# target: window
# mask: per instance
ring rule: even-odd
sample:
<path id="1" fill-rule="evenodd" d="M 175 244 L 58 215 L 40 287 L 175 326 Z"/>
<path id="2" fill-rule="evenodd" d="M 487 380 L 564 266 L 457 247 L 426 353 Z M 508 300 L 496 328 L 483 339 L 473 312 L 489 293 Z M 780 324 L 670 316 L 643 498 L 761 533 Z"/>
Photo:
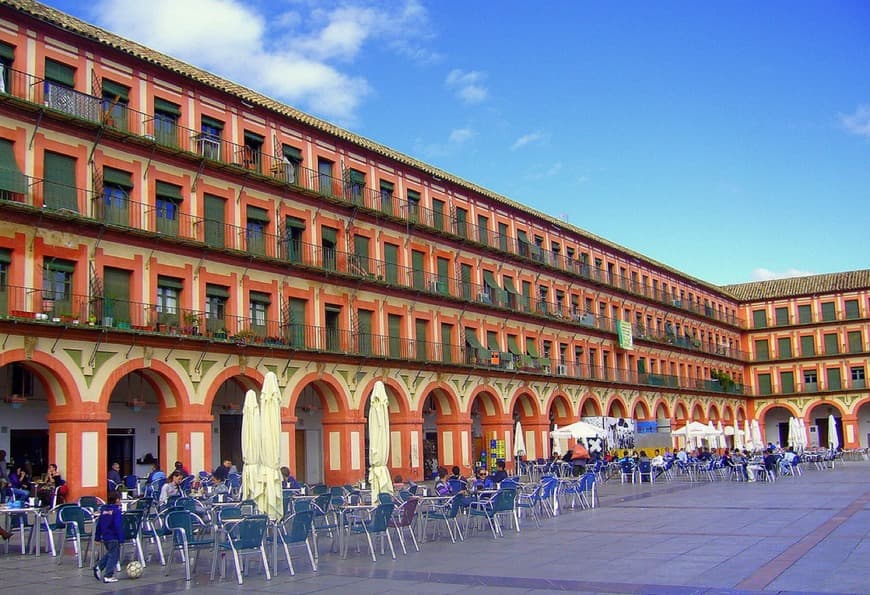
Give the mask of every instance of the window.
<path id="1" fill-rule="evenodd" d="M 341 342 L 340 326 L 341 312 L 341 306 L 327 305 L 325 308 L 325 313 L 326 349 L 333 352 L 340 351 L 342 347 Z"/>
<path id="2" fill-rule="evenodd" d="M 541 284 L 538 289 L 538 300 L 537 309 L 539 313 L 547 314 L 549 310 L 548 297 L 549 299 L 549 288 Z"/>
<path id="3" fill-rule="evenodd" d="M 364 172 L 353 169 L 346 170 L 346 178 L 345 182 L 347 191 L 347 199 L 356 204 L 365 204 L 365 196 L 366 176 Z"/>
<path id="4" fill-rule="evenodd" d="M 787 307 L 777 307 L 775 310 L 775 317 L 776 325 L 780 326 L 789 324 L 789 316 Z"/>
<path id="5" fill-rule="evenodd" d="M 412 264 L 413 288 L 421 291 L 427 289 L 425 283 L 425 274 L 424 261 L 425 255 L 422 251 L 412 250 Z"/>
<path id="6" fill-rule="evenodd" d="M 444 209 L 445 205 L 444 201 L 436 199 L 432 199 L 432 227 L 438 230 L 444 230 Z"/>
<path id="7" fill-rule="evenodd" d="M 415 319 L 415 335 L 416 359 L 420 361 L 429 361 L 428 348 L 429 321 L 424 319 Z"/>
<path id="8" fill-rule="evenodd" d="M 127 109 L 129 101 L 129 88 L 125 86 L 103 78 L 102 83 L 102 120 L 105 125 L 113 128 L 126 131 L 128 129 L 127 122 Z"/>
<path id="9" fill-rule="evenodd" d="M 842 389 L 841 372 L 840 368 L 826 368 L 826 378 L 827 390 L 838 390 Z"/>
<path id="10" fill-rule="evenodd" d="M 821 304 L 822 316 L 822 321 L 832 321 L 836 320 L 835 302 L 826 302 Z"/>
<path id="11" fill-rule="evenodd" d="M 273 172 L 278 177 L 289 184 L 299 184 L 300 176 L 300 170 L 303 160 L 301 151 L 295 147 L 286 144 L 282 146 L 282 152 L 283 158 L 282 162 Z"/>
<path id="12" fill-rule="evenodd" d="M 11 251 L 4 249 L 0 249 L 0 315 L 9 315 L 8 292 L 8 283 L 9 267 L 11 263 Z"/>
<path id="13" fill-rule="evenodd" d="M 859 302 L 856 298 L 855 300 L 846 300 L 844 306 L 845 304 L 845 315 L 846 319 L 855 319 L 860 318 L 859 306 Z"/>
<path id="14" fill-rule="evenodd" d="M 307 300 L 295 298 L 290 298 L 288 303 L 287 340 L 289 345 L 295 347 L 305 347 L 306 310 Z"/>
<path id="15" fill-rule="evenodd" d="M 72 285 L 75 262 L 57 259 L 43 260 L 43 310 L 55 313 L 72 312 Z"/>
<path id="16" fill-rule="evenodd" d="M 182 200 L 181 187 L 176 185 L 164 182 L 158 180 L 155 185 L 155 206 L 156 226 L 159 233 L 174 237 L 179 235 L 179 223 L 180 207 Z"/>
<path id="17" fill-rule="evenodd" d="M 851 382 L 851 388 L 866 388 L 865 368 L 862 366 L 854 366 L 850 368 Z"/>
<path id="18" fill-rule="evenodd" d="M 508 228 L 507 224 L 499 222 L 498 225 L 498 235 L 499 249 L 506 252 L 508 251 Z"/>
<path id="19" fill-rule="evenodd" d="M 129 227 L 129 192 L 133 189 L 132 177 L 129 173 L 104 166 L 103 173 L 103 199 L 99 216 L 101 220 L 109 224 Z"/>
<path id="20" fill-rule="evenodd" d="M 517 230 L 517 252 L 519 255 L 528 257 L 530 254 L 530 244 L 528 236 L 525 230 Z"/>
<path id="21" fill-rule="evenodd" d="M 14 152 L 14 146 L 12 142 L 4 139 L 0 139 L 0 200 L 23 202 L 23 196 L 27 191 L 28 184 L 26 178 L 19 167 Z"/>
<path id="22" fill-rule="evenodd" d="M 792 352 L 792 343 L 791 338 L 787 337 L 777 339 L 777 343 L 778 359 L 785 359 L 793 357 Z"/>
<path id="23" fill-rule="evenodd" d="M 197 152 L 206 159 L 217 161 L 221 161 L 221 153 L 222 143 L 221 139 L 224 126 L 224 122 L 207 116 L 201 116 L 200 133 L 195 139 Z"/>
<path id="24" fill-rule="evenodd" d="M 489 244 L 488 239 L 488 219 L 483 215 L 477 215 L 477 241 L 482 244 L 487 245 Z"/>
<path id="25" fill-rule="evenodd" d="M 385 281 L 391 285 L 395 285 L 399 284 L 398 257 L 399 246 L 385 242 L 384 249 L 384 269 Z M 406 285 L 408 281 L 405 281 L 401 284 Z"/>
<path id="26" fill-rule="evenodd" d="M 318 160 L 318 173 L 319 187 L 318 189 L 320 193 L 329 196 L 334 195 L 332 175 L 334 163 L 331 161 L 321 157 Z"/>
<path id="27" fill-rule="evenodd" d="M 181 113 L 180 106 L 155 96 L 154 103 L 154 135 L 156 142 L 167 146 L 174 147 L 178 147 L 178 123 Z"/>
<path id="28" fill-rule="evenodd" d="M 131 316 L 130 287 L 131 271 L 109 267 L 105 267 L 103 274 L 103 322 L 106 326 L 110 326 L 107 322 L 107 318 L 111 318 L 115 326 L 130 328 Z"/>
<path id="29" fill-rule="evenodd" d="M 527 312 L 531 312 L 531 282 L 527 281 L 522 281 L 521 288 L 522 286 L 522 297 L 521 299 L 523 311 Z"/>
<path id="30" fill-rule="evenodd" d="M 370 275 L 373 270 L 369 255 L 370 249 L 370 238 L 360 235 L 354 235 L 354 256 L 352 261 L 353 265 L 351 273 L 365 277 Z"/>
<path id="31" fill-rule="evenodd" d="M 817 378 L 817 370 L 805 370 L 803 374 L 805 389 L 806 390 L 814 391 L 817 390 L 818 379 Z"/>
<path id="32" fill-rule="evenodd" d="M 338 229 L 325 226 L 321 226 L 321 244 L 322 260 L 321 264 L 322 268 L 329 270 L 336 270 L 337 241 Z"/>
<path id="33" fill-rule="evenodd" d="M 241 156 L 241 166 L 262 174 L 262 148 L 264 144 L 264 137 L 258 134 L 249 131 L 245 131 L 243 137 L 244 142 L 243 153 Z"/>
<path id="34" fill-rule="evenodd" d="M 179 322 L 178 313 L 180 293 L 183 287 L 183 282 L 181 279 L 159 276 L 157 290 L 157 302 L 156 306 L 157 314 L 157 324 L 161 325 L 178 326 Z"/>
<path id="35" fill-rule="evenodd" d="M 765 310 L 753 310 L 753 328 L 763 328 L 767 327 L 767 316 Z"/>
<path id="36" fill-rule="evenodd" d="M 863 344 L 861 331 L 848 331 L 848 339 L 849 353 L 858 353 L 863 352 Z"/>
<path id="37" fill-rule="evenodd" d="M 454 233 L 461 238 L 468 238 L 468 234 L 467 223 L 468 213 L 467 209 L 456 207 L 455 212 L 455 217 L 454 221 L 455 227 Z"/>
<path id="38" fill-rule="evenodd" d="M 49 108 L 69 114 L 76 117 L 96 122 L 102 122 L 102 102 L 101 98 L 74 91 L 75 83 L 76 69 L 66 64 L 47 58 L 45 64 L 44 99 L 45 103 Z"/>
<path id="39" fill-rule="evenodd" d="M 223 248 L 225 244 L 225 213 L 226 201 L 222 198 L 205 193 L 204 198 L 204 227 L 205 243 L 212 247 L 219 248 Z"/>
<path id="40" fill-rule="evenodd" d="M 437 285 L 434 289 L 436 292 L 445 295 L 449 295 L 450 291 L 449 282 L 449 277 L 450 263 L 448 259 L 443 257 L 437 257 L 436 261 L 437 271 Z"/>
<path id="41" fill-rule="evenodd" d="M 794 373 L 790 371 L 784 371 L 780 373 L 780 392 L 787 394 L 795 392 L 795 388 Z"/>
<path id="42" fill-rule="evenodd" d="M 407 192 L 407 218 L 409 221 L 416 222 L 419 220 L 420 204 L 420 193 L 414 190 L 408 189 Z"/>
<path id="43" fill-rule="evenodd" d="M 801 356 L 806 357 L 815 355 L 815 349 L 814 336 L 810 335 L 800 337 L 801 345 Z"/>
<path id="44" fill-rule="evenodd" d="M 829 334 L 824 334 L 823 340 L 824 338 L 825 354 L 828 355 L 839 354 L 838 335 L 835 333 L 831 333 Z"/>
<path id="45" fill-rule="evenodd" d="M 46 208 L 58 210 L 65 210 L 79 212 L 78 201 L 78 192 L 76 188 L 76 159 L 61 154 L 45 151 L 44 156 L 43 174 L 44 178 L 43 188 L 44 192 L 43 202 Z"/>
<path id="46" fill-rule="evenodd" d="M 803 324 L 807 324 L 812 322 L 812 309 L 810 305 L 798 305 L 798 315 L 799 323 Z"/>
<path id="47" fill-rule="evenodd" d="M 291 216 L 287 216 L 285 220 L 284 242 L 285 258 L 292 262 L 302 262 L 303 247 L 302 240 L 306 224 L 303 219 Z"/>
<path id="48" fill-rule="evenodd" d="M 269 218 L 267 210 L 262 208 L 252 206 L 248 206 L 246 210 L 246 232 L 247 252 L 252 254 L 261 255 L 266 255 L 266 232 L 269 222 Z"/>
<path id="49" fill-rule="evenodd" d="M 769 395 L 772 393 L 771 376 L 769 373 L 760 374 L 758 376 L 758 391 L 760 395 Z"/>
<path id="50" fill-rule="evenodd" d="M 381 180 L 379 184 L 380 196 L 380 208 L 383 213 L 387 215 L 394 215 L 393 206 L 393 199 L 394 185 L 390 182 Z"/>
<path id="51" fill-rule="evenodd" d="M 0 93 L 9 93 L 13 91 L 12 86 L 12 74 L 11 69 L 14 62 L 14 47 L 0 41 L 0 86 Z"/>
<path id="52" fill-rule="evenodd" d="M 389 341 L 388 345 L 389 351 L 389 357 L 396 358 L 404 357 L 401 348 L 401 339 L 402 315 L 388 314 L 388 325 Z"/>
<path id="53" fill-rule="evenodd" d="M 206 291 L 205 308 L 207 329 L 212 332 L 221 332 L 226 333 L 226 305 L 229 298 L 229 288 L 225 286 L 206 284 Z"/>
<path id="54" fill-rule="evenodd" d="M 264 337 L 268 334 L 267 331 L 268 311 L 271 304 L 271 297 L 268 293 L 255 291 L 251 291 L 249 295 L 250 309 L 249 307 L 250 325 L 251 330 L 259 337 Z"/>
<path id="55" fill-rule="evenodd" d="M 454 328 L 452 324 L 442 323 L 440 328 L 441 334 L 441 361 L 444 363 L 451 363 L 458 360 L 454 357 L 453 348 L 454 343 L 453 336 Z"/>
<path id="56" fill-rule="evenodd" d="M 471 276 L 472 278 L 472 267 L 468 264 L 462 263 L 460 266 L 460 273 L 461 295 L 464 300 L 470 300 L 476 297 L 480 302 L 480 295 L 473 296 L 473 290 Z M 484 295 L 489 296 L 489 293 L 477 292 Z M 491 304 L 491 297 L 489 302 Z"/>
<path id="57" fill-rule="evenodd" d="M 754 344 L 755 350 L 756 361 L 765 361 L 769 360 L 769 347 L 768 340 L 755 340 Z"/>

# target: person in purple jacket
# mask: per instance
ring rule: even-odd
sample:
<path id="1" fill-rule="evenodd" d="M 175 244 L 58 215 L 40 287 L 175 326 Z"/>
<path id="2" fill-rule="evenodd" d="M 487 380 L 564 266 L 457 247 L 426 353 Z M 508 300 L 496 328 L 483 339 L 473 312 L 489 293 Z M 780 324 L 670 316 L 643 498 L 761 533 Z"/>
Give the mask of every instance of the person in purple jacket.
<path id="1" fill-rule="evenodd" d="M 95 531 L 95 542 L 102 542 L 106 549 L 106 552 L 93 569 L 95 579 L 104 583 L 113 583 L 119 581 L 114 575 L 119 559 L 120 545 L 123 535 L 122 511 L 119 504 L 120 496 L 118 492 L 114 491 L 108 494 L 107 503 L 101 508 Z"/>

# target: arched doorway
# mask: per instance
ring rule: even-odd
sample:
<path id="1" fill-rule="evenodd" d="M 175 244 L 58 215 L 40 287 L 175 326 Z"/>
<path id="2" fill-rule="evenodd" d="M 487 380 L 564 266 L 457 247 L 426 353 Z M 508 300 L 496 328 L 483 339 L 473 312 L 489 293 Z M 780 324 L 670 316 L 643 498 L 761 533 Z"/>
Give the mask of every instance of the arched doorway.
<path id="1" fill-rule="evenodd" d="M 49 450 L 49 430 L 46 418 L 51 407 L 49 395 L 35 366 L 25 362 L 12 362 L 0 368 L 0 389 L 4 402 L 0 404 L 2 415 L 2 425 L 10 429 L 0 433 L 0 450 L 7 451 L 7 461 L 10 474 L 18 467 L 30 468 L 34 477 L 45 473 L 49 463 L 56 462 Z M 57 463 L 62 474 L 66 473 L 65 464 Z"/>
<path id="2" fill-rule="evenodd" d="M 867 401 L 860 406 L 856 412 L 857 440 L 860 448 L 870 448 L 870 401 Z"/>
<path id="3" fill-rule="evenodd" d="M 259 391 L 260 387 L 254 379 L 241 375 L 237 375 L 226 379 L 220 384 L 214 396 L 211 409 L 213 420 L 213 437 L 211 453 L 210 470 L 215 468 L 225 460 L 231 461 L 240 472 L 243 467 L 241 440 L 241 431 L 242 413 L 246 392 L 250 390 Z"/>
<path id="4" fill-rule="evenodd" d="M 820 403 L 814 406 L 809 412 L 806 422 L 810 437 L 810 446 L 819 446 L 823 448 L 827 448 L 829 444 L 829 416 L 833 415 L 836 422 L 836 429 L 840 447 L 844 446 L 844 438 L 842 413 L 839 408 L 833 405 Z"/>
<path id="5" fill-rule="evenodd" d="M 767 410 L 761 423 L 766 443 L 773 443 L 776 445 L 785 447 L 788 443 L 789 425 L 789 420 L 794 414 L 788 409 L 781 406 L 774 406 Z"/>
<path id="6" fill-rule="evenodd" d="M 471 451 L 475 462 L 493 471 L 497 460 L 503 459 L 508 463 L 512 457 L 512 451 L 513 444 L 508 444 L 508 436 L 513 434 L 513 427 L 510 419 L 502 412 L 496 395 L 484 389 L 472 398 L 470 409 L 472 437 Z"/>
<path id="7" fill-rule="evenodd" d="M 161 459 L 159 415 L 164 402 L 158 391 L 142 370 L 136 370 L 123 375 L 118 381 L 110 394 L 108 405 L 109 421 L 107 425 L 105 461 L 109 469 L 113 463 L 120 463 L 120 473 L 122 477 L 132 474 L 142 477 L 149 474 L 151 459 L 158 460 L 164 469 L 172 469 L 173 462 Z"/>

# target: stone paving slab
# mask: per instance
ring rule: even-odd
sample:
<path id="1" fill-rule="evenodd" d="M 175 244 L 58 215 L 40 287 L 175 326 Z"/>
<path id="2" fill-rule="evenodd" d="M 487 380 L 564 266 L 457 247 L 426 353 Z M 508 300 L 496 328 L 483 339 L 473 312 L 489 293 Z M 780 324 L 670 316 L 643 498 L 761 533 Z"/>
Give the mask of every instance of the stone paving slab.
<path id="1" fill-rule="evenodd" d="M 302 552 L 294 552 L 298 575 L 290 577 L 285 565 L 271 582 L 255 564 L 241 587 L 228 567 L 226 580 L 209 581 L 210 555 L 203 552 L 194 581 L 184 582 L 182 566 L 175 566 L 167 578 L 162 567 L 150 564 L 142 578 L 105 585 L 95 582 L 89 569 L 78 569 L 69 556 L 60 567 L 51 556 L 23 556 L 0 546 L 0 585 L 38 594 L 107 592 L 158 594 L 199 590 L 214 593 L 332 593 L 343 591 L 361 595 L 371 593 L 536 593 L 552 592 L 734 595 L 741 593 L 870 593 L 870 462 L 851 462 L 830 471 L 807 471 L 802 478 L 784 478 L 776 482 L 747 484 L 743 482 L 624 484 L 612 480 L 600 486 L 601 505 L 594 510 L 566 511 L 556 518 L 543 520 L 540 530 L 528 519 L 519 533 L 506 529 L 504 538 L 495 540 L 483 530 L 454 545 L 447 538 L 423 544 L 419 553 L 412 551 L 393 562 L 388 554 L 371 563 L 364 543 L 360 555 L 352 545 L 350 557 L 343 561 L 334 554 L 322 553 L 318 574 L 310 572 Z M 330 547 L 328 538 L 321 541 L 322 549 Z"/>

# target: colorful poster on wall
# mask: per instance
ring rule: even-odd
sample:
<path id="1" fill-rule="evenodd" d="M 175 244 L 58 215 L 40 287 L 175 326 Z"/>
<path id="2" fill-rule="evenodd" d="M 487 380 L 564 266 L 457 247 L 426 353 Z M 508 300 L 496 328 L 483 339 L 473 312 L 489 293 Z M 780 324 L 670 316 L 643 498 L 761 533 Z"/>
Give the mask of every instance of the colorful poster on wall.
<path id="1" fill-rule="evenodd" d="M 582 417 L 583 421 L 604 429 L 607 436 L 604 448 L 609 450 L 618 449 L 631 449 L 635 448 L 635 421 L 629 418 L 621 418 L 605 416 L 595 416 L 591 417 Z"/>
<path id="2" fill-rule="evenodd" d="M 626 321 L 617 321 L 617 328 L 619 347 L 624 350 L 633 350 L 633 339 L 631 322 Z"/>

